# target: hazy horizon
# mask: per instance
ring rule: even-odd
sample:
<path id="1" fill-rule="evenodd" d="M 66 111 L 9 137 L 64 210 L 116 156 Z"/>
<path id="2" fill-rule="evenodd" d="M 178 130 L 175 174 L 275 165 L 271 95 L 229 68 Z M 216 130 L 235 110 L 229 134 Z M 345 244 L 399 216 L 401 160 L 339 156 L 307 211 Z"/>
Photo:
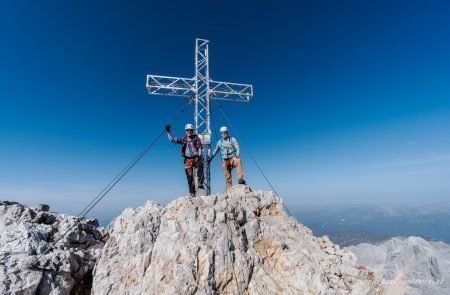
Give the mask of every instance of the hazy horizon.
<path id="1" fill-rule="evenodd" d="M 246 152 L 252 153 L 288 206 L 356 204 L 448 204 L 450 197 L 450 37 L 450 4 L 444 0 L 427 3 L 380 1 L 366 4 L 360 1 L 334 2 L 265 1 L 257 5 L 232 1 L 225 4 L 208 2 L 194 6 L 187 2 L 167 3 L 142 1 L 132 2 L 65 2 L 7 1 L 0 4 L 0 161 L 0 199 L 30 204 L 47 203 L 55 211 L 78 214 L 161 129 L 184 101 L 176 97 L 148 96 L 145 87 L 146 74 L 192 77 L 194 73 L 194 43 L 196 37 L 209 39 L 210 71 L 211 79 L 254 84 L 254 99 L 248 104 L 224 102 L 223 107 L 239 132 L 245 178 L 254 189 L 270 189 Z M 92 212 L 92 216 L 106 216 L 153 199 L 163 204 L 188 193 L 178 146 L 171 145 L 164 135 L 151 151 Z M 219 160 L 215 159 L 212 168 L 212 192 L 222 192 L 225 185 Z M 173 135 L 182 135 L 184 124 L 193 121 L 191 107 L 173 125 Z M 227 125 L 216 109 L 215 126 Z"/>

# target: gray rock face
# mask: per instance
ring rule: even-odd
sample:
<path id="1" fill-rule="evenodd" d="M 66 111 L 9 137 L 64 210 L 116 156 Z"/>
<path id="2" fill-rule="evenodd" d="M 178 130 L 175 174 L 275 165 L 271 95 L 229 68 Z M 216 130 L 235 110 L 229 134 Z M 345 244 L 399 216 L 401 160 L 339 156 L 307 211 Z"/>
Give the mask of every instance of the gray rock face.
<path id="1" fill-rule="evenodd" d="M 92 294 L 285 294 L 381 294 L 380 285 L 372 273 L 357 263 L 354 255 L 332 244 L 327 237 L 315 238 L 310 230 L 285 213 L 280 199 L 270 192 L 257 191 L 251 192 L 248 187 L 240 185 L 234 187 L 229 193 L 195 198 L 180 198 L 163 207 L 153 202 L 147 202 L 143 207 L 126 209 L 109 227 L 110 237 L 102 251 L 102 255 L 95 267 Z"/>
<path id="2" fill-rule="evenodd" d="M 99 257 L 108 233 L 103 229 L 98 227 L 98 222 L 94 219 L 84 219 L 79 222 L 78 226 L 74 226 L 76 222 L 76 217 L 49 212 L 48 205 L 25 206 L 14 202 L 0 201 L 0 294 L 90 294 L 92 279 L 92 270 L 96 261 Z M 42 255 L 53 241 L 57 239 L 70 228 L 70 232 L 53 248 L 47 254 Z"/>
<path id="3" fill-rule="evenodd" d="M 359 262 L 366 265 L 373 270 L 378 278 L 380 279 L 386 294 L 450 294 L 450 245 L 442 242 L 431 242 L 419 237 L 400 238 L 396 237 L 389 240 L 378 245 L 365 244 L 365 243 L 346 248 L 355 254 Z"/>

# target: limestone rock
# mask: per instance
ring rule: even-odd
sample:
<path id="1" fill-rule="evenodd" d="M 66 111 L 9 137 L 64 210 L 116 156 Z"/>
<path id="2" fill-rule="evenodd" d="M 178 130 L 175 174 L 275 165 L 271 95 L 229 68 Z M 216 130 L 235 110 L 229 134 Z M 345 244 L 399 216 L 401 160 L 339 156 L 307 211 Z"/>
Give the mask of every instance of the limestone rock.
<path id="1" fill-rule="evenodd" d="M 49 212 L 48 205 L 25 206 L 18 203 L 0 200 L 0 294 L 19 294 L 23 295 L 32 294 L 90 294 L 93 267 L 100 254 L 108 233 L 98 226 L 97 220 L 87 218 L 82 220 L 75 227 L 76 217 Z M 67 230 L 68 234 L 53 248 L 44 255 L 43 254 L 49 247 L 52 242 L 60 238 Z"/>
<path id="2" fill-rule="evenodd" d="M 398 237 L 392 238 L 382 243 L 375 245 L 365 243 L 354 246 L 348 247 L 348 250 L 354 252 L 359 262 L 363 263 L 373 270 L 383 285 L 385 294 L 450 294 L 450 283 L 448 279 L 450 276 L 450 245 L 442 242 L 436 242 L 428 241 L 422 238 L 413 236 L 408 238 Z"/>
<path id="3" fill-rule="evenodd" d="M 247 186 L 239 185 L 227 193 L 193 198 L 178 198 L 164 207 L 153 202 L 148 202 L 142 207 L 125 210 L 109 227 L 109 238 L 95 267 L 92 294 L 298 294 L 381 294 L 380 286 L 373 273 L 357 263 L 354 255 L 332 244 L 327 237 L 313 237 L 311 230 L 300 224 L 283 210 L 282 201 L 271 192 L 251 191 Z"/>

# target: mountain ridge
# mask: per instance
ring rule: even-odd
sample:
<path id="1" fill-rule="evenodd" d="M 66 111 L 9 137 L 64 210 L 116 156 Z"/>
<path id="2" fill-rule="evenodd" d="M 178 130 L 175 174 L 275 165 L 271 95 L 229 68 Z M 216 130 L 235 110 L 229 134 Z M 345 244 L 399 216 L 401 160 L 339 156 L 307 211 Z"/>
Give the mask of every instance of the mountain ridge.
<path id="1" fill-rule="evenodd" d="M 359 262 L 364 264 L 374 272 L 383 285 L 385 294 L 450 294 L 450 282 L 446 279 L 450 277 L 450 245 L 443 242 L 428 241 L 421 237 L 411 236 L 409 237 L 395 237 L 381 243 L 375 244 L 364 243 L 354 246 L 345 248 L 355 254 Z"/>

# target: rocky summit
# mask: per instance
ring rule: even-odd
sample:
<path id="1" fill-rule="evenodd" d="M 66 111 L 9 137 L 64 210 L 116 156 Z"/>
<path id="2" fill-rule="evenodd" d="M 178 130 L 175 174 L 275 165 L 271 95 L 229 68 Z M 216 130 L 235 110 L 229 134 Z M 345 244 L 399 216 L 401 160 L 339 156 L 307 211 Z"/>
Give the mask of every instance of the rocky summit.
<path id="1" fill-rule="evenodd" d="M 174 200 L 165 207 L 153 202 L 147 202 L 143 207 L 126 209 L 109 227 L 109 238 L 102 250 L 101 257 L 96 264 L 93 275 L 92 294 L 280 294 L 381 294 L 380 284 L 371 271 L 356 263 L 355 255 L 332 244 L 327 237 L 315 237 L 310 230 L 288 215 L 283 209 L 282 201 L 271 192 L 253 191 L 243 185 L 238 185 L 226 193 L 194 198 L 185 197 Z"/>
<path id="2" fill-rule="evenodd" d="M 0 294 L 18 294 L 22 295 L 35 294 L 43 295 L 48 294 L 56 295 L 65 294 L 90 294 L 92 282 L 92 271 L 96 261 L 100 256 L 107 234 L 105 230 L 98 227 L 98 220 L 86 218 L 78 221 L 76 217 L 49 212 L 48 205 L 25 206 L 14 202 L 0 201 Z M 50 247 L 56 240 L 61 240 L 54 247 Z"/>
<path id="3" fill-rule="evenodd" d="M 354 254 L 333 245 L 327 237 L 315 237 L 310 230 L 284 212 L 282 201 L 271 192 L 255 191 L 244 185 L 238 185 L 225 193 L 194 198 L 181 197 L 165 206 L 149 201 L 143 207 L 126 209 L 109 226 L 107 230 L 99 227 L 96 219 L 82 218 L 50 212 L 47 205 L 26 206 L 14 202 L 0 201 L 0 294 L 40 295 L 55 294 L 159 294 L 361 294 L 380 294 L 382 290 L 379 283 L 371 271 L 357 263 Z"/>

